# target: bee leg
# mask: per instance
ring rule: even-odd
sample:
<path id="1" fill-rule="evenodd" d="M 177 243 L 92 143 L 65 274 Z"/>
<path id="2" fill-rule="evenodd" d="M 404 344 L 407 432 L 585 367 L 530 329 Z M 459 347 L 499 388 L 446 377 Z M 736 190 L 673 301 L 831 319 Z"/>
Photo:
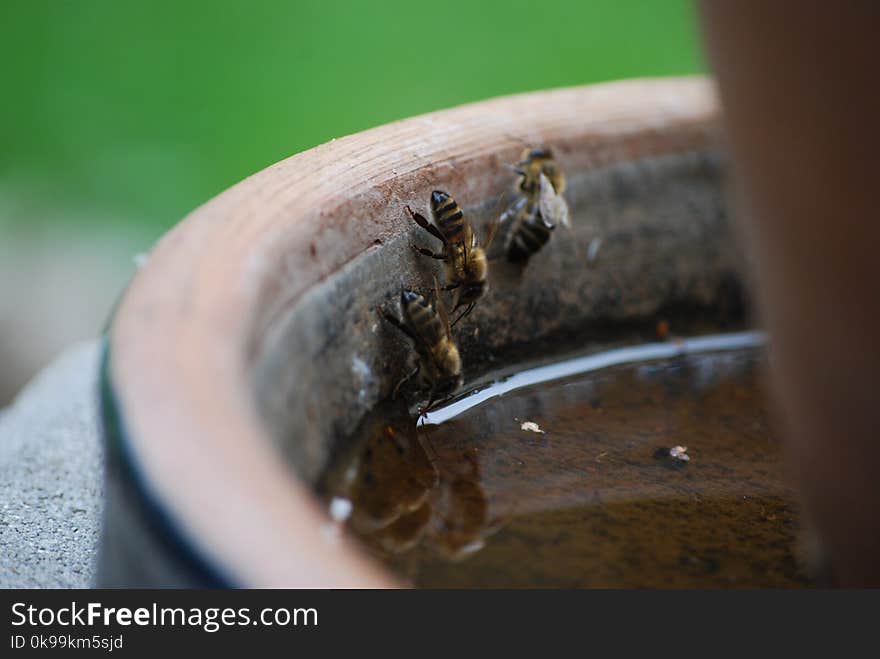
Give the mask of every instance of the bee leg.
<path id="1" fill-rule="evenodd" d="M 421 248 L 413 244 L 412 247 L 415 251 L 425 256 L 440 260 L 446 260 L 447 256 L 443 253 L 437 254 L 425 248 Z"/>
<path id="2" fill-rule="evenodd" d="M 457 288 L 462 284 L 458 283 L 452 283 L 441 288 L 442 291 L 448 291 L 453 290 Z"/>
<path id="3" fill-rule="evenodd" d="M 502 224 L 508 221 L 519 213 L 528 201 L 528 198 L 524 196 L 520 196 L 509 208 L 505 210 L 499 218 L 497 223 Z"/>
<path id="4" fill-rule="evenodd" d="M 475 306 L 476 302 L 471 302 L 466 308 L 451 325 L 452 327 L 470 313 Z"/>
<path id="5" fill-rule="evenodd" d="M 422 445 L 423 449 L 424 449 L 430 463 L 435 464 L 439 458 L 438 454 L 431 441 L 429 436 L 423 432 L 422 435 L 416 435 Z"/>
<path id="6" fill-rule="evenodd" d="M 428 222 L 426 218 L 420 214 L 415 212 L 407 205 L 406 210 L 415 222 L 424 229 L 440 240 L 445 244 L 446 240 L 437 227 Z"/>
<path id="7" fill-rule="evenodd" d="M 414 341 L 417 341 L 417 338 L 411 330 L 397 318 L 383 308 L 379 308 L 380 314 L 389 322 L 408 337 Z"/>
<path id="8" fill-rule="evenodd" d="M 426 405 L 419 409 L 419 417 L 425 416 L 430 409 L 435 400 L 435 391 L 432 386 L 430 393 L 429 399 Z"/>
<path id="9" fill-rule="evenodd" d="M 394 388 L 392 395 L 392 400 L 396 399 L 399 391 L 402 385 L 411 379 L 419 373 L 421 365 L 419 363 L 414 370 L 402 378 L 397 384 Z"/>

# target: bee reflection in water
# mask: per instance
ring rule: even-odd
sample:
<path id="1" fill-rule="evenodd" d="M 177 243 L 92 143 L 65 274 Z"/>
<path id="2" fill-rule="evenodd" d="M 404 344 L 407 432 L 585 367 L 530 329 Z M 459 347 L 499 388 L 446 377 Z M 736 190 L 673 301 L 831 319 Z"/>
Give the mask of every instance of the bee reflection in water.
<path id="1" fill-rule="evenodd" d="M 472 449 L 451 459 L 447 455 L 441 462 L 426 436 L 402 407 L 390 418 L 387 412 L 375 415 L 363 442 L 342 468 L 346 474 L 329 495 L 346 498 L 353 504 L 348 526 L 372 551 L 384 560 L 403 558 L 405 572 L 413 579 L 418 568 L 417 552 L 412 551 L 420 545 L 448 560 L 460 560 L 482 547 L 487 537 L 498 529 L 498 524 L 490 519 L 488 502 L 481 483 L 476 451 Z"/>

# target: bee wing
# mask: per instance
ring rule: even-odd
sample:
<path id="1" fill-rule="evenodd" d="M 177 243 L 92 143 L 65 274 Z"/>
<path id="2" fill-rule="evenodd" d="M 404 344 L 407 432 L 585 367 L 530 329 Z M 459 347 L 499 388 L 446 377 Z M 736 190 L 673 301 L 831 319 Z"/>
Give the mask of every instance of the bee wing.
<path id="1" fill-rule="evenodd" d="M 519 214 L 524 206 L 528 201 L 527 197 L 520 195 L 515 202 L 508 207 L 501 215 L 498 219 L 498 223 L 505 223 Z"/>
<path id="2" fill-rule="evenodd" d="M 434 305 L 435 311 L 439 314 L 447 335 L 447 336 L 451 336 L 451 330 L 450 323 L 447 311 L 440 294 L 440 289 L 436 274 L 433 279 L 434 281 Z"/>
<path id="3" fill-rule="evenodd" d="M 483 247 L 487 254 L 496 236 L 501 224 L 501 219 L 499 218 L 491 220 L 487 228 Z"/>
<path id="4" fill-rule="evenodd" d="M 465 267 L 467 267 L 470 262 L 471 250 L 477 246 L 477 237 L 472 225 L 468 222 L 466 224 L 466 234 L 465 239 L 462 244 L 463 248 L 463 255 Z"/>
<path id="5" fill-rule="evenodd" d="M 547 222 L 554 225 L 561 224 L 567 228 L 571 228 L 568 205 L 564 198 L 560 195 L 558 195 L 549 179 L 545 174 L 540 173 L 540 192 L 539 205 L 542 216 Z"/>

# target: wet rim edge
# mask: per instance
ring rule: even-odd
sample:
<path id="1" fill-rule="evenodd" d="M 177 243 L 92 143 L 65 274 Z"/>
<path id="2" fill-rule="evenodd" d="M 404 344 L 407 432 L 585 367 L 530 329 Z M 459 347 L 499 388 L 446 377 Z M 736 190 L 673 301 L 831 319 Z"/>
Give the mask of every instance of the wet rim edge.
<path id="1" fill-rule="evenodd" d="M 525 370 L 477 389 L 450 404 L 419 417 L 417 425 L 439 425 L 491 399 L 523 388 L 590 372 L 598 371 L 612 366 L 665 359 L 685 355 L 727 351 L 765 346 L 767 342 L 766 333 L 758 329 L 734 333 L 706 335 L 674 341 L 637 344 L 558 361 L 545 365 Z"/>

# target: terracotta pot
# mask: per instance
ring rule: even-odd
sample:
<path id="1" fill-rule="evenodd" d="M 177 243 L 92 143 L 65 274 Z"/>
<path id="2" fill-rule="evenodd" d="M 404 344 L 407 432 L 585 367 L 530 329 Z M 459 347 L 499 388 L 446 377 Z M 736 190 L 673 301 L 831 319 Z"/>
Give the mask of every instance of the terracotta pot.
<path id="1" fill-rule="evenodd" d="M 406 204 L 425 213 L 431 190 L 452 192 L 480 233 L 508 202 L 513 173 L 503 165 L 516 161 L 524 145 L 552 146 L 567 175 L 573 230 L 558 229 L 543 253 L 520 272 L 494 265 L 489 293 L 461 326 L 461 349 L 469 382 L 520 362 L 625 336 L 626 329 L 672 312 L 693 323 L 740 313 L 738 255 L 727 224 L 722 186 L 723 160 L 717 140 L 717 105 L 709 81 L 699 78 L 630 81 L 506 97 L 416 117 L 332 141 L 274 165 L 236 185 L 189 215 L 156 245 L 119 304 L 108 335 L 101 394 L 109 450 L 108 501 L 99 572 L 100 585 L 392 586 L 398 583 L 337 532 L 311 490 L 332 454 L 376 402 L 386 397 L 404 372 L 408 345 L 380 321 L 375 308 L 395 299 L 401 285 L 429 289 L 435 264 L 412 251 L 410 242 L 427 242 L 404 210 Z"/>

